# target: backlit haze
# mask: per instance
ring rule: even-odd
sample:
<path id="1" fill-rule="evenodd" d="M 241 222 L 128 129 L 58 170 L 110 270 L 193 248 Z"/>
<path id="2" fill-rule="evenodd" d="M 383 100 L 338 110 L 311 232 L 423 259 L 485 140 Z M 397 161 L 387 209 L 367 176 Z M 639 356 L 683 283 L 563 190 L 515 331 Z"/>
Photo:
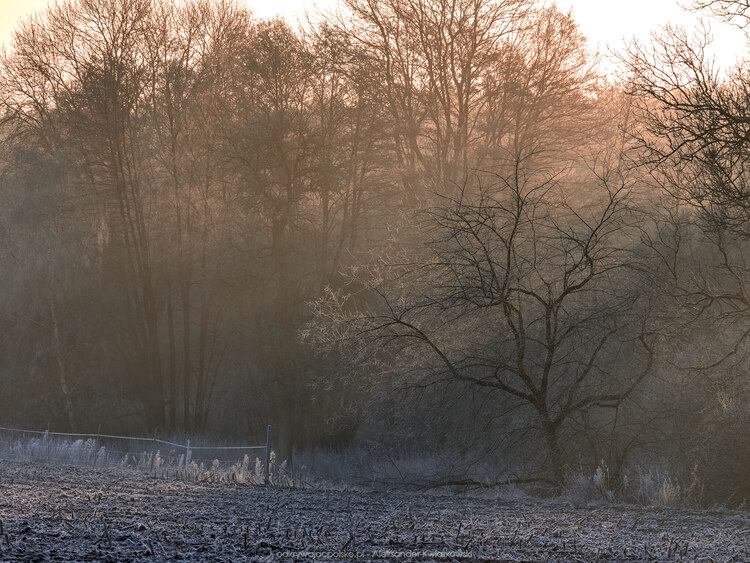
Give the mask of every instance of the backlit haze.
<path id="1" fill-rule="evenodd" d="M 606 60 L 608 51 L 621 49 L 625 40 L 634 37 L 642 41 L 647 41 L 650 33 L 667 23 L 693 28 L 698 25 L 699 19 L 697 15 L 683 11 L 678 0 L 633 0 L 623 1 L 581 0 L 558 0 L 557 4 L 564 10 L 571 9 L 584 34 L 588 37 L 591 50 L 601 52 L 604 56 L 604 68 L 611 72 L 614 68 L 614 62 Z M 279 15 L 291 22 L 303 17 L 306 12 L 313 13 L 330 9 L 336 5 L 336 0 L 318 0 L 314 2 L 302 0 L 279 0 L 272 2 L 261 0 L 248 0 L 248 5 L 258 17 L 269 18 Z M 710 27 L 714 40 L 709 52 L 722 67 L 731 66 L 737 58 L 748 50 L 743 33 L 730 25 L 711 20 Z M 48 0 L 0 0 L 0 41 L 8 45 L 12 31 L 19 19 L 37 10 L 43 10 Z"/>

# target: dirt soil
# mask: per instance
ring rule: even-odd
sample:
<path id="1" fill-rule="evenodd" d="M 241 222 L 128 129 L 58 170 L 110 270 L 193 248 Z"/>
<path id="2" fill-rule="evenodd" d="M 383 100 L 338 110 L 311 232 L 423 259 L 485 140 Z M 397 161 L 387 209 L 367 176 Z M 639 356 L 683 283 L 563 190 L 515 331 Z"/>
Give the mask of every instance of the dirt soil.
<path id="1" fill-rule="evenodd" d="M 725 561 L 749 561 L 750 513 L 724 510 L 707 511 L 645 508 L 607 505 L 577 506 L 564 502 L 519 502 L 424 494 L 366 491 L 297 490 L 238 485 L 168 481 L 120 470 L 96 470 L 2 461 L 0 465 L 0 561 L 393 561 Z"/>

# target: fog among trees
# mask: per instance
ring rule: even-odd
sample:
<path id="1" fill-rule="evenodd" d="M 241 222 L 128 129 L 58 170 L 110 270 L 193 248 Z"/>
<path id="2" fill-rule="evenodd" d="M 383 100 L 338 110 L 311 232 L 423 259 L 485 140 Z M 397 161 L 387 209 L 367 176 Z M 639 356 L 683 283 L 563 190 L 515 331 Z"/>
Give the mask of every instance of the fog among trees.
<path id="1" fill-rule="evenodd" d="M 618 82 L 606 78 L 570 13 L 527 0 L 342 0 L 336 12 L 293 28 L 282 20 L 261 21 L 233 0 L 67 0 L 22 22 L 0 61 L 0 335 L 0 425 L 77 432 L 205 434 L 243 440 L 260 438 L 271 423 L 280 459 L 316 450 L 409 456 L 421 468 L 401 477 L 427 483 L 531 483 L 558 492 L 573 475 L 601 472 L 610 491 L 623 487 L 634 471 L 662 471 L 700 500 L 737 503 L 750 494 L 750 445 L 744 437 L 750 418 L 750 74 L 742 63 L 723 73 L 703 53 L 707 36 L 667 27 L 649 44 L 632 44 L 619 53 L 624 70 Z M 750 5 L 747 1 L 700 0 L 693 9 L 750 30 Z"/>

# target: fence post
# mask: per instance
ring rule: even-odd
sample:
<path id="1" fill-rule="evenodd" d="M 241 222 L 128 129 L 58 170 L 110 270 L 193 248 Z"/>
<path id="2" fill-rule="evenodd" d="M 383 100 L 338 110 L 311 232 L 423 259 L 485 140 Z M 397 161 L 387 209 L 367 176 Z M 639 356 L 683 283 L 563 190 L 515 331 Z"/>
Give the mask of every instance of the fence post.
<path id="1" fill-rule="evenodd" d="M 266 451 L 265 468 L 265 473 L 264 484 L 267 485 L 270 483 L 270 465 L 271 443 L 271 425 L 268 425 L 267 428 Z"/>
<path id="2" fill-rule="evenodd" d="M 97 436 L 95 440 L 93 451 L 92 469 L 93 468 L 95 468 L 99 449 L 99 445 L 101 430 L 101 426 L 99 423 L 97 431 Z"/>
<path id="3" fill-rule="evenodd" d="M 190 440 L 188 437 L 186 443 L 185 465 L 185 479 L 188 480 L 189 471 L 190 455 Z"/>

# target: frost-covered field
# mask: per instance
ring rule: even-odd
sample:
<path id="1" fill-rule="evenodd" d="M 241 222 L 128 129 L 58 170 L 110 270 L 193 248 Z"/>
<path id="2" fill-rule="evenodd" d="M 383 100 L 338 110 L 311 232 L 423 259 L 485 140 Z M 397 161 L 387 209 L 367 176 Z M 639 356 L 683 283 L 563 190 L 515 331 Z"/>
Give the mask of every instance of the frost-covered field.
<path id="1" fill-rule="evenodd" d="M 218 561 L 393 560 L 434 561 L 750 561 L 750 514 L 744 512 L 653 509 L 604 505 L 576 507 L 564 502 L 503 501 L 461 497 L 368 491 L 293 490 L 242 485 L 187 483 L 161 480 L 124 470 L 98 470 L 0 461 L 0 561 L 112 561 L 169 560 Z"/>

